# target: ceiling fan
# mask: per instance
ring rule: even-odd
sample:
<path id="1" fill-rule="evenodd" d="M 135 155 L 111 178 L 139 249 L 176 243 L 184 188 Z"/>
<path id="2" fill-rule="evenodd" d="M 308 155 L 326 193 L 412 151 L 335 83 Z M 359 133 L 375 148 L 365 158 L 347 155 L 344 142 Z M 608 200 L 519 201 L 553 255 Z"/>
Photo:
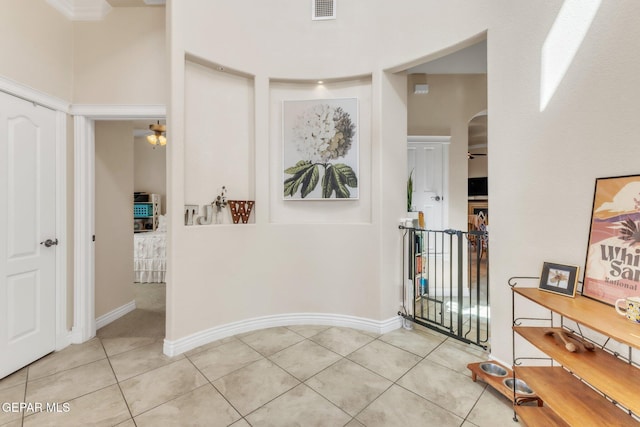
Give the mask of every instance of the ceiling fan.
<path id="1" fill-rule="evenodd" d="M 485 153 L 473 153 L 467 152 L 467 156 L 469 160 L 473 159 L 478 156 L 487 156 L 487 154 Z"/>

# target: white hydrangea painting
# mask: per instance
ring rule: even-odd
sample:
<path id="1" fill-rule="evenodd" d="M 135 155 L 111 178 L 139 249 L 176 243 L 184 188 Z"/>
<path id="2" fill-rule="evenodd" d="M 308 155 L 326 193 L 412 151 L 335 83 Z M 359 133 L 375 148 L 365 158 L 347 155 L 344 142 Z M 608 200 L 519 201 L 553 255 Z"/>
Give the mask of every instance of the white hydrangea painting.
<path id="1" fill-rule="evenodd" d="M 334 199 L 338 200 L 359 199 L 357 113 L 357 98 L 296 101 L 283 101 L 283 116 L 284 120 L 283 133 L 284 146 L 283 151 L 284 171 L 283 178 L 285 200 L 319 200 Z"/>

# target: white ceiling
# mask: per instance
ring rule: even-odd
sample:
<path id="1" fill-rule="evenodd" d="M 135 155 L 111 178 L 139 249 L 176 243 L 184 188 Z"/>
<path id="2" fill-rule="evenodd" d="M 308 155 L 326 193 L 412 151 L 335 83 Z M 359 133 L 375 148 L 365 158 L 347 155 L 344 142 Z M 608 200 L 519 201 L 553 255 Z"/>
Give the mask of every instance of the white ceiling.
<path id="1" fill-rule="evenodd" d="M 406 71 L 410 74 L 487 74 L 487 45 L 486 40 L 483 41 L 440 58 L 411 68 Z M 486 114 L 479 114 L 470 121 L 468 131 L 468 141 L 469 149 L 476 153 L 486 153 L 488 140 L 487 135 L 487 120 L 488 118 Z"/>
<path id="2" fill-rule="evenodd" d="M 413 67 L 408 70 L 409 74 L 421 73 L 430 74 L 487 74 L 487 45 L 486 40 L 458 51 L 451 54 L 423 64 Z"/>

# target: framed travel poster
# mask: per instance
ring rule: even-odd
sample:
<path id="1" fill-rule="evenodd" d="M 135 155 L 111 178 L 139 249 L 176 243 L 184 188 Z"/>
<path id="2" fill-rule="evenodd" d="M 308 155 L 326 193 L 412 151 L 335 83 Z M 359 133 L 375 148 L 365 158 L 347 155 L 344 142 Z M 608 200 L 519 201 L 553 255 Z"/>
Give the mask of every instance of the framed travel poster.
<path id="1" fill-rule="evenodd" d="M 611 305 L 618 299 L 640 294 L 640 175 L 599 178 L 596 181 L 583 287 L 583 295 Z"/>

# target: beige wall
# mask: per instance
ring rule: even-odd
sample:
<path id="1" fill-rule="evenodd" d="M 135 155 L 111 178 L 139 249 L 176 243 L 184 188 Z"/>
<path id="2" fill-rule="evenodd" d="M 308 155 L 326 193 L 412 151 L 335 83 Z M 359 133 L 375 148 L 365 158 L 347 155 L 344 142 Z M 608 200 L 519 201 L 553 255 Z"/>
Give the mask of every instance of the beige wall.
<path id="1" fill-rule="evenodd" d="M 468 124 L 473 116 L 487 108 L 487 75 L 481 74 L 448 75 L 428 75 L 429 94 L 415 94 L 413 90 L 415 82 L 423 82 L 424 75 L 409 75 L 407 103 L 408 117 L 408 135 L 442 135 L 451 136 L 451 143 L 449 149 L 449 227 L 463 231 L 467 226 L 467 182 L 469 162 L 467 158 L 468 144 Z"/>
<path id="2" fill-rule="evenodd" d="M 537 275 L 544 260 L 583 264 L 594 179 L 599 176 L 636 173 L 640 147 L 635 141 L 640 125 L 635 116 L 635 101 L 640 95 L 640 60 L 636 54 L 640 29 L 630 17 L 640 14 L 640 3 L 604 1 L 547 109 L 540 112 L 541 48 L 564 1 L 526 3 L 501 0 L 471 2 L 410 0 L 400 3 L 362 0 L 342 3 L 337 21 L 311 22 L 306 4 L 292 0 L 255 4 L 249 9 L 232 2 L 215 3 L 198 0 L 189 2 L 171 2 L 171 129 L 177 133 L 169 151 L 170 212 L 172 219 L 169 285 L 168 339 L 175 339 L 218 325 L 262 314 L 319 311 L 385 319 L 396 315 L 401 271 L 397 220 L 403 216 L 406 169 L 406 79 L 385 72 L 388 68 L 399 71 L 487 30 L 488 46 L 488 110 L 490 115 L 491 157 L 488 161 L 492 210 L 491 248 L 492 351 L 497 358 L 507 361 L 511 358 L 511 310 L 507 280 L 511 275 Z M 278 142 L 267 137 L 276 124 L 270 118 L 270 79 L 310 79 L 371 75 L 372 171 L 370 182 L 374 196 L 370 225 L 273 225 L 259 215 L 254 227 L 233 228 L 185 229 L 180 220 L 184 196 L 184 142 L 182 138 L 184 115 L 199 104 L 184 103 L 184 50 L 209 60 L 255 75 L 256 191 L 259 209 L 277 198 L 265 183 L 270 168 L 263 159 Z M 327 263 L 325 254 L 338 248 L 349 256 L 338 266 Z M 241 274 L 247 254 L 258 256 L 251 279 Z M 308 277 L 324 291 L 300 292 Z M 210 40 L 233 40 L 237 50 Z M 201 279 L 221 273 L 223 278 L 203 284 Z M 279 11 L 276 19 L 263 20 L 274 7 Z M 211 304 L 205 311 L 199 302 L 205 299 Z M 554 208 L 540 210 L 541 202 Z"/>
<path id="3" fill-rule="evenodd" d="M 95 126 L 95 204 L 96 211 L 95 226 L 96 241 L 95 246 L 95 312 L 96 318 L 112 311 L 132 301 L 134 297 L 132 284 L 133 280 L 133 122 L 96 121 Z"/>
<path id="4" fill-rule="evenodd" d="M 165 44 L 165 7 L 135 7 L 133 8 L 113 8 L 102 21 L 92 22 L 74 22 L 74 33 L 73 102 L 83 104 L 166 104 L 167 83 Z"/>
<path id="5" fill-rule="evenodd" d="M 20 1 L 3 1 L 0 16 L 0 27 L 3 35 L 0 39 L 0 50 L 4 59 L 0 62 L 0 75 L 48 94 L 67 101 L 71 100 L 73 88 L 73 24 L 46 2 L 41 0 L 22 0 Z"/>
<path id="6" fill-rule="evenodd" d="M 136 137 L 134 140 L 134 178 L 133 191 L 138 192 L 144 192 L 161 195 L 161 212 L 166 213 L 166 147 L 155 147 L 148 143 L 144 137 Z"/>
<path id="7" fill-rule="evenodd" d="M 0 24 L 6 37 L 0 38 L 0 50 L 6 60 L 0 61 L 0 75 L 66 101 L 87 104 L 166 104 L 166 92 L 165 7 L 113 8 L 102 21 L 72 22 L 43 0 L 3 1 Z"/>

